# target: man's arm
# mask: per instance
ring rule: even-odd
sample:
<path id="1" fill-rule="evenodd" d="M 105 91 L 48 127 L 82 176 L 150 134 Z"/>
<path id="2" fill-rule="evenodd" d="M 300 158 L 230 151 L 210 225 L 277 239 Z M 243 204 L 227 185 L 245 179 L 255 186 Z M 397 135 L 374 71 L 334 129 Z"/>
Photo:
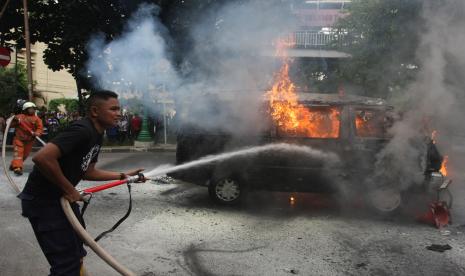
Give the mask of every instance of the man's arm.
<path id="1" fill-rule="evenodd" d="M 34 163 L 38 168 L 43 175 L 51 182 L 60 188 L 63 192 L 63 196 L 71 202 L 73 202 L 81 200 L 81 195 L 64 175 L 59 165 L 58 160 L 61 156 L 60 149 L 56 145 L 52 143 L 48 143 L 40 150 L 35 155 L 32 159 Z"/>
<path id="2" fill-rule="evenodd" d="M 35 131 L 34 129 L 34 136 L 41 136 L 43 133 L 43 128 L 44 130 L 43 124 L 41 119 L 37 117 L 36 119 L 37 127 Z"/>
<path id="3" fill-rule="evenodd" d="M 83 178 L 84 180 L 98 181 L 117 180 L 121 179 L 121 174 L 122 173 L 118 172 L 107 171 L 95 168 L 95 162 L 90 164 Z M 145 169 L 138 169 L 134 170 L 124 173 L 124 177 L 136 175 Z"/>

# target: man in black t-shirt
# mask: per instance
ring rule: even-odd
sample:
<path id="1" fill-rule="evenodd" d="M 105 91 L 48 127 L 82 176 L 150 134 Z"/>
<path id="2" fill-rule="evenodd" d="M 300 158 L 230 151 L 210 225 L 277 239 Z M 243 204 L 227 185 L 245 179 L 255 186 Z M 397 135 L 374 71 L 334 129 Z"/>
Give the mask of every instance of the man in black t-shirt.
<path id="1" fill-rule="evenodd" d="M 29 177 L 23 190 L 18 197 L 22 200 L 22 215 L 29 219 L 38 242 L 50 265 L 50 275 L 80 275 L 82 264 L 82 259 L 86 254 L 81 240 L 74 231 L 66 218 L 60 205 L 59 199 L 63 196 L 68 199 L 77 217 L 81 218 L 79 207 L 76 202 L 83 199 L 75 187 L 81 179 L 100 181 L 123 179 L 129 176 L 137 175 L 143 169 L 138 169 L 125 173 L 105 171 L 95 168 L 102 142 L 102 136 L 105 129 L 116 126 L 121 116 L 119 104 L 116 93 L 109 91 L 100 91 L 92 94 L 87 101 L 87 117 L 72 124 L 67 129 L 60 133 L 40 150 L 33 158 L 34 166 L 33 170 Z"/>

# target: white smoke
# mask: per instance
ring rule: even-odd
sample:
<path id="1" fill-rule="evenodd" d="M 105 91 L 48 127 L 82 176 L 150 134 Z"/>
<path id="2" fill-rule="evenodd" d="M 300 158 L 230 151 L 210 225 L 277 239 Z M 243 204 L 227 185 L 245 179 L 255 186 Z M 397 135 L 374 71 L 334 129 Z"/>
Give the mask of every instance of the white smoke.
<path id="1" fill-rule="evenodd" d="M 157 17 L 159 11 L 156 6 L 143 4 L 140 8 L 129 21 L 125 33 L 119 38 L 108 43 L 105 43 L 104 38 L 99 36 L 90 41 L 88 48 L 90 56 L 89 62 L 87 67 L 90 74 L 96 78 L 96 85 L 105 88 L 119 90 L 122 94 L 131 93 L 148 93 L 149 90 L 153 90 L 160 85 L 165 85 L 168 90 L 177 88 L 180 83 L 178 76 L 171 62 L 164 36 L 167 36 L 167 30 L 160 22 Z"/>
<path id="2" fill-rule="evenodd" d="M 438 134 L 436 144 L 443 155 L 450 155 L 453 148 L 463 146 L 457 138 L 464 137 L 463 121 L 465 121 L 465 113 L 462 108 L 464 102 L 465 53 L 461 46 L 465 41 L 464 25 L 465 1 L 425 1 L 423 15 L 427 27 L 421 35 L 421 41 L 417 53 L 418 59 L 421 60 L 420 70 L 414 83 L 410 85 L 406 93 L 408 100 L 404 107 L 403 119 L 394 125 L 391 131 L 394 137 L 380 154 L 377 166 L 377 173 L 384 176 L 388 182 L 395 182 L 403 190 L 421 182 L 426 164 L 426 147 L 425 142 L 435 129 Z M 456 163 L 454 170 L 463 171 L 463 166 Z"/>
<path id="3" fill-rule="evenodd" d="M 273 65 L 277 61 L 272 57 L 264 54 L 273 52 L 272 42 L 281 35 L 295 29 L 282 7 L 274 3 L 261 1 L 251 1 L 244 4 L 227 4 L 213 12 L 205 12 L 204 17 L 192 22 L 190 35 L 193 42 L 190 52 L 182 53 L 184 60 L 178 68 L 173 64 L 166 39 L 169 39 L 166 27 L 161 24 L 158 18 L 159 7 L 151 5 L 142 5 L 129 21 L 127 29 L 120 37 L 108 43 L 101 37 L 95 37 L 88 46 L 90 61 L 87 67 L 89 72 L 95 79 L 94 84 L 99 87 L 116 91 L 123 98 L 140 97 L 147 107 L 153 107 L 157 99 L 168 93 L 170 98 L 175 100 L 179 120 L 205 128 L 217 128 L 233 133 L 242 133 L 257 129 L 264 123 L 260 121 L 260 107 L 263 101 L 262 97 L 274 71 Z"/>

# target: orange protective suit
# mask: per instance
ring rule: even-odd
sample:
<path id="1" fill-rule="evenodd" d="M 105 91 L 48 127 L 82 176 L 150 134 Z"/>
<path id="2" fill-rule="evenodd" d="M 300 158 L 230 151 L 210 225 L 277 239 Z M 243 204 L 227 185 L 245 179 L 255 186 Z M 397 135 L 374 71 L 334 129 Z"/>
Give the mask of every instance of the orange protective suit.
<path id="1" fill-rule="evenodd" d="M 43 131 L 43 127 L 42 120 L 38 116 L 34 115 L 18 114 L 20 115 L 16 115 L 17 122 L 12 125 L 16 127 L 15 130 L 15 136 L 13 140 L 14 152 L 14 157 L 11 163 L 11 168 L 14 169 L 18 168 L 22 169 L 24 160 L 27 158 L 30 153 L 35 139 L 31 132 L 32 131 L 38 136 L 42 135 Z"/>

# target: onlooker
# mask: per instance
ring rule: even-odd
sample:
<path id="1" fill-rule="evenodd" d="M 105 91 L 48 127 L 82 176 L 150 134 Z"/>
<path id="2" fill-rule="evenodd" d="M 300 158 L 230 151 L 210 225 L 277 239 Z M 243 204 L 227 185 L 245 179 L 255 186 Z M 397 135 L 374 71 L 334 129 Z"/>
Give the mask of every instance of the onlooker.
<path id="1" fill-rule="evenodd" d="M 118 133 L 119 139 L 120 144 L 123 144 L 125 141 L 128 134 L 128 129 L 129 125 L 128 118 L 125 114 L 121 119 L 118 124 Z"/>
<path id="2" fill-rule="evenodd" d="M 51 139 L 57 135 L 59 128 L 59 122 L 57 118 L 55 117 L 55 113 L 49 113 L 46 120 L 46 126 L 48 130 L 48 138 Z"/>
<path id="3" fill-rule="evenodd" d="M 136 139 L 141 129 L 142 120 L 141 119 L 138 115 L 139 114 L 135 114 L 131 120 L 131 135 L 132 139 Z"/>
<path id="4" fill-rule="evenodd" d="M 117 125 L 108 129 L 106 129 L 106 133 L 108 141 L 108 142 L 113 144 L 113 143 L 117 141 L 118 135 L 118 127 Z"/>

